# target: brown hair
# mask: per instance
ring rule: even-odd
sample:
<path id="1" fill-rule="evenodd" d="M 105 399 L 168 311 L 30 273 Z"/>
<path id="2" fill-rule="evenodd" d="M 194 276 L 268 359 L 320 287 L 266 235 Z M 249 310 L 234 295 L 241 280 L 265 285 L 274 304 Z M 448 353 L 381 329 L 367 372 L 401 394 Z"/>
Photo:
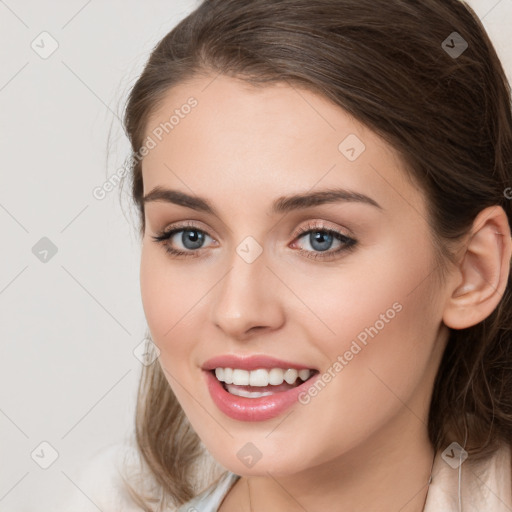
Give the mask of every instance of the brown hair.
<path id="1" fill-rule="evenodd" d="M 446 261 L 454 261 L 449 246 L 467 233 L 479 211 L 491 205 L 502 205 L 512 226 L 512 203 L 503 192 L 512 184 L 512 122 L 509 85 L 500 62 L 482 24 L 470 7 L 458 0 L 206 0 L 160 41 L 131 91 L 123 121 L 135 155 L 142 148 L 148 120 L 170 88 L 194 76 L 221 73 L 259 85 L 283 82 L 315 92 L 337 104 L 379 135 L 398 151 L 414 180 L 419 183 L 427 196 L 433 241 Z M 434 385 L 428 424 L 429 437 L 437 451 L 455 440 L 466 447 L 472 457 L 486 457 L 512 438 L 512 318 L 511 275 L 499 305 L 486 320 L 465 330 L 452 330 Z M 157 363 L 143 369 L 136 411 L 136 442 L 142 458 L 161 491 L 160 503 L 170 500 L 179 505 L 191 498 L 198 490 L 194 483 L 194 464 L 200 456 L 201 446 Z M 141 159 L 132 159 L 130 169 L 132 196 L 140 214 L 140 234 L 145 232 Z M 449 52 L 456 31 L 468 44 L 460 56 Z M 155 510 L 141 497 L 136 501 L 148 511 Z"/>

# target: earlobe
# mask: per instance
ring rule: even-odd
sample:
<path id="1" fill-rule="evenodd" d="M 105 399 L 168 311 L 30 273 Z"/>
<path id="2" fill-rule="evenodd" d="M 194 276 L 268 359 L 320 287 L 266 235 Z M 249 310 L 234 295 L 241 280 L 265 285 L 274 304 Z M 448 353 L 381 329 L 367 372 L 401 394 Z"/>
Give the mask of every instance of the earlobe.
<path id="1" fill-rule="evenodd" d="M 482 321 L 492 313 L 500 301 L 506 288 L 510 269 L 512 246 L 510 228 L 506 214 L 500 206 L 492 206 L 481 211 L 475 219 L 458 267 L 459 281 L 453 288 L 446 304 L 443 316 L 443 320 L 446 325 L 454 329 L 462 329 L 470 327 Z"/>

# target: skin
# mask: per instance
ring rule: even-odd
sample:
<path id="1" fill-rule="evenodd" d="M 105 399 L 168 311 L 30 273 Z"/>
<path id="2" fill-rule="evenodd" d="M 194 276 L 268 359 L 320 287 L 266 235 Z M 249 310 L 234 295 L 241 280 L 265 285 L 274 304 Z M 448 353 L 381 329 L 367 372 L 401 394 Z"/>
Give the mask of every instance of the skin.
<path id="1" fill-rule="evenodd" d="M 440 284 L 424 194 L 408 177 L 397 154 L 382 139 L 323 97 L 283 83 L 256 89 L 242 81 L 220 75 L 201 77 L 172 88 L 149 120 L 147 135 L 193 95 L 199 103 L 143 160 L 144 195 L 159 186 L 206 198 L 219 213 L 219 217 L 159 200 L 146 203 L 140 274 L 143 305 L 152 339 L 161 351 L 158 361 L 191 424 L 213 457 L 228 469 L 242 476 L 222 503 L 220 511 L 333 510 L 333 504 L 343 503 L 345 511 L 422 511 L 433 457 L 426 426 L 432 387 L 449 331 L 448 324 L 471 325 L 491 313 L 503 291 L 507 273 L 499 265 L 510 259 L 510 231 L 502 210 L 496 208 L 478 227 L 480 248 L 491 248 L 498 257 L 465 259 L 471 240 L 469 236 L 460 255 L 461 264 Z M 275 419 L 258 422 L 234 421 L 217 409 L 208 392 L 200 365 L 217 354 L 264 354 L 327 371 L 360 333 L 372 325 L 396 302 L 403 307 L 306 406 L 298 403 Z M 340 187 L 372 197 L 382 208 L 358 202 L 339 202 L 276 215 L 269 210 L 277 197 Z M 173 256 L 151 237 L 185 220 L 208 235 L 193 257 Z M 358 240 L 353 249 L 333 254 L 343 244 L 335 238 L 326 252 L 313 247 L 309 235 L 296 235 L 311 220 L 322 229 L 333 229 Z M 337 148 L 348 134 L 355 134 L 367 147 L 355 161 L 349 161 Z M 237 246 L 250 235 L 264 251 L 250 264 L 236 253 Z M 236 455 L 250 441 L 262 453 L 261 459 L 250 469 Z M 187 252 L 180 233 L 166 243 Z M 331 257 L 321 261 L 307 256 L 331 252 Z M 496 230 L 509 235 L 500 246 Z"/>

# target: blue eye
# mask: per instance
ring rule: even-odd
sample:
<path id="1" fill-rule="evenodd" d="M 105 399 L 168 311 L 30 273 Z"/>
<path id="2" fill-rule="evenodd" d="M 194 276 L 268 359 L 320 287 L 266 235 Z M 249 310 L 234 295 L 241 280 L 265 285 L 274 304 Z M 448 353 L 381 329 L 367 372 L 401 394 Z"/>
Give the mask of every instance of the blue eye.
<path id="1" fill-rule="evenodd" d="M 349 237 L 338 231 L 314 225 L 310 225 L 305 228 L 300 228 L 298 239 L 305 238 L 314 251 L 299 249 L 299 253 L 303 254 L 310 258 L 317 259 L 327 259 L 353 248 L 357 242 L 354 238 Z M 340 246 L 334 250 L 329 250 L 332 246 L 333 242 L 337 240 Z"/>
<path id="2" fill-rule="evenodd" d="M 193 226 L 184 228 L 184 227 L 176 228 L 160 233 L 156 236 L 151 237 L 158 243 L 163 243 L 165 250 L 170 254 L 176 256 L 197 256 L 198 249 L 201 249 L 206 237 L 211 238 L 204 231 L 200 230 Z M 178 238 L 186 250 L 187 251 L 183 251 L 173 248 L 169 242 L 180 232 L 182 236 Z"/>
<path id="3" fill-rule="evenodd" d="M 350 250 L 357 244 L 356 240 L 338 231 L 326 228 L 317 224 L 310 224 L 303 228 L 300 228 L 298 232 L 295 236 L 295 240 L 308 237 L 308 241 L 312 250 L 299 249 L 299 253 L 311 259 L 327 259 L 337 255 L 342 252 Z M 163 244 L 167 253 L 175 257 L 196 257 L 200 256 L 201 250 L 207 238 L 213 239 L 204 231 L 191 224 L 185 226 L 181 225 L 160 233 L 152 237 L 155 242 Z M 174 238 L 181 233 L 181 237 L 176 237 L 185 250 L 176 249 L 172 243 Z M 334 241 L 339 241 L 339 247 L 334 250 L 330 250 Z"/>

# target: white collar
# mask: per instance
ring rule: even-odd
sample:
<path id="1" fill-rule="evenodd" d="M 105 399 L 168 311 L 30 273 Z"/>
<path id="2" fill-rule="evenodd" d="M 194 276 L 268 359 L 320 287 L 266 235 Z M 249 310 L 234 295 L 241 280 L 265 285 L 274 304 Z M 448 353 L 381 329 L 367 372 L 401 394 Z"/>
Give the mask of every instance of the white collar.
<path id="1" fill-rule="evenodd" d="M 473 461 L 470 456 L 457 468 L 452 468 L 442 457 L 441 452 L 438 453 L 434 462 L 432 473 L 432 478 L 423 512 L 471 512 L 476 511 L 485 512 L 512 512 L 512 472 L 511 449 L 510 445 L 503 445 L 497 452 L 490 457 L 481 461 Z"/>

